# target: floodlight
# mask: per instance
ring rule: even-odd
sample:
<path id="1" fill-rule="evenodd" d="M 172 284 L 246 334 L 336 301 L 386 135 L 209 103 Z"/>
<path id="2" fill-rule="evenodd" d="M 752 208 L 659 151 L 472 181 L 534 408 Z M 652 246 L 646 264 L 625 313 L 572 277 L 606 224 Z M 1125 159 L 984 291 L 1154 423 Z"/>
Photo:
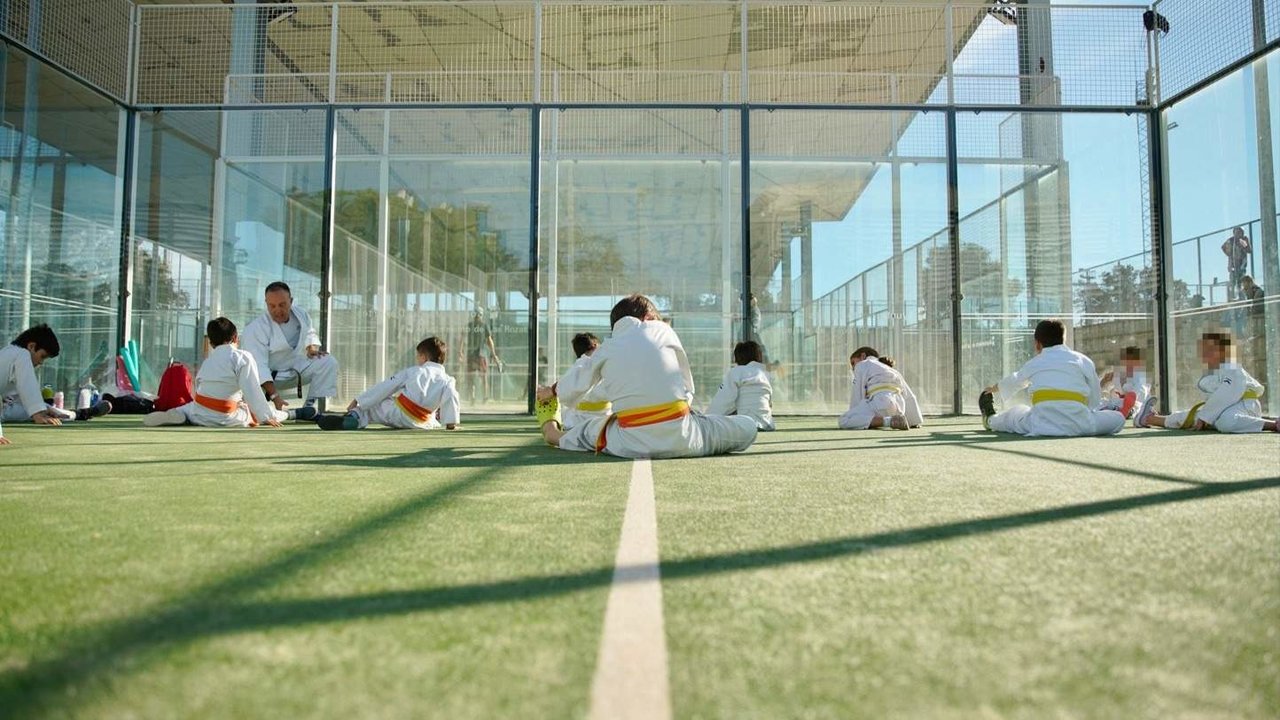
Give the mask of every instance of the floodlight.
<path id="1" fill-rule="evenodd" d="M 1017 10 L 1014 0 L 994 0 L 993 6 L 987 10 L 988 14 L 996 19 L 1000 22 L 1006 25 L 1017 25 Z"/>

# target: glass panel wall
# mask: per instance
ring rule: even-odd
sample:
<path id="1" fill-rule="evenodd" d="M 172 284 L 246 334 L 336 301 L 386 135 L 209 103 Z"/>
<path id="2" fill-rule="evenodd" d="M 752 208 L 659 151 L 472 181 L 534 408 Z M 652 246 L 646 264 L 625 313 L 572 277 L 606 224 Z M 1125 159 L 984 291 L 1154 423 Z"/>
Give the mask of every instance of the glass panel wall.
<path id="1" fill-rule="evenodd" d="M 1268 414 L 1280 413 L 1280 401 L 1274 391 L 1280 382 L 1280 292 L 1280 262 L 1276 228 L 1277 164 L 1276 148 L 1280 146 L 1280 54 L 1272 53 L 1165 111 L 1169 233 L 1172 245 L 1170 294 L 1171 406 L 1182 407 L 1202 399 L 1195 384 L 1204 371 L 1196 345 L 1204 332 L 1230 332 L 1235 344 L 1235 359 L 1269 389 L 1262 400 Z"/>
<path id="2" fill-rule="evenodd" d="M 524 411 L 527 406 L 531 114 L 526 111 L 490 110 L 366 110 L 338 112 L 338 185 L 334 239 L 334 346 L 341 349 L 346 385 L 353 394 L 414 362 L 416 343 L 431 335 L 443 337 L 451 350 L 447 365 L 458 382 L 465 411 Z"/>
<path id="3" fill-rule="evenodd" d="M 764 343 L 773 379 L 776 412 L 837 413 L 848 407 L 850 374 L 849 354 L 859 346 L 870 346 L 894 359 L 917 394 L 925 412 L 949 412 L 952 398 L 951 287 L 949 240 L 946 230 L 946 153 L 942 113 L 830 111 L 760 111 L 752 112 L 750 192 L 752 295 L 758 311 L 752 316 L 752 333 Z"/>
<path id="4" fill-rule="evenodd" d="M 1025 362 L 1034 352 L 1031 335 L 1039 320 L 1056 318 L 1068 325 L 1067 344 L 1092 357 L 1101 370 L 1118 363 L 1121 349 L 1132 344 L 1142 348 L 1154 374 L 1154 273 L 1150 248 L 1150 221 L 1144 188 L 1149 181 L 1147 167 L 1140 160 L 1139 143 L 1146 140 L 1145 129 L 1132 114 L 962 113 L 957 118 L 957 152 L 959 159 L 962 390 L 965 412 L 975 412 L 979 391 Z"/>
<path id="5" fill-rule="evenodd" d="M 178 111 L 140 114 L 138 137 L 131 336 L 139 342 L 142 359 L 155 375 L 172 359 L 197 365 L 204 355 L 204 325 L 210 319 L 224 314 L 242 328 L 265 311 L 263 295 L 266 284 L 281 279 L 290 285 L 294 301 L 319 325 L 324 187 L 324 113 L 320 111 Z M 341 349 L 331 348 L 342 363 Z M 144 386 L 155 387 L 144 377 Z M 340 380 L 340 394 L 347 394 Z"/>
<path id="6" fill-rule="evenodd" d="M 574 361 L 571 336 L 582 331 L 608 338 L 610 309 L 618 299 L 636 291 L 650 296 L 681 337 L 692 366 L 698 404 L 709 402 L 727 366 L 741 320 L 740 195 L 740 114 L 724 110 L 547 110 L 542 116 L 539 305 L 540 382 L 551 382 Z"/>
<path id="7" fill-rule="evenodd" d="M 75 388 L 90 381 L 103 386 L 110 376 L 117 337 L 122 181 L 122 112 L 109 100 L 8 46 L 0 54 L 0 74 L 3 78 L 3 122 L 0 126 L 0 323 L 6 344 L 25 327 L 42 322 L 52 326 L 60 338 L 61 355 L 38 370 L 42 380 L 71 395 Z"/>

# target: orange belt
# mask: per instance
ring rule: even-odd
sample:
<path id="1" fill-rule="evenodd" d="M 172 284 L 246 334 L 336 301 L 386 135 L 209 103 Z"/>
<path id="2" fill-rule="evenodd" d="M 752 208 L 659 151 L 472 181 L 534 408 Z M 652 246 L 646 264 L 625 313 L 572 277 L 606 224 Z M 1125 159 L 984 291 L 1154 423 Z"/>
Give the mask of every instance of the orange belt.
<path id="1" fill-rule="evenodd" d="M 635 428 L 667 422 L 680 419 L 689 415 L 691 411 L 687 402 L 682 399 L 668 403 L 634 408 L 609 415 L 602 427 L 596 441 L 596 453 L 603 451 L 607 445 L 607 432 L 610 426 L 616 421 L 621 428 Z"/>
<path id="2" fill-rule="evenodd" d="M 237 400 L 212 398 L 207 396 L 196 394 L 194 399 L 197 404 L 213 411 L 225 414 L 233 414 L 239 407 L 240 403 Z"/>
<path id="3" fill-rule="evenodd" d="M 216 412 L 228 415 L 232 414 L 238 410 L 241 405 L 239 401 L 228 399 L 220 399 L 196 394 L 194 400 L 199 405 Z M 250 411 L 249 423 L 251 427 L 255 427 L 259 424 Z"/>
<path id="4" fill-rule="evenodd" d="M 424 423 L 429 421 L 432 416 L 432 410 L 423 407 L 417 404 L 402 393 L 396 396 L 396 403 L 404 414 L 412 420 L 419 423 Z"/>

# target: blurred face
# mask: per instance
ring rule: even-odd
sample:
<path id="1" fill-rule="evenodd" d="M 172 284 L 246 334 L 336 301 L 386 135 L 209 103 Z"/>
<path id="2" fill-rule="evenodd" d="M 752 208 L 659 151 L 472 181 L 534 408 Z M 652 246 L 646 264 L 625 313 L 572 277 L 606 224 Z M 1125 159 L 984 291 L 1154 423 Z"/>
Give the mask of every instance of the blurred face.
<path id="1" fill-rule="evenodd" d="M 1141 370 L 1143 367 L 1143 361 L 1139 358 L 1125 358 L 1123 361 L 1123 365 L 1127 372 L 1127 373 L 1131 374 L 1135 371 Z"/>
<path id="2" fill-rule="evenodd" d="M 292 303 L 291 295 L 287 292 L 283 290 L 274 290 L 265 294 L 266 306 L 273 321 L 279 324 L 287 323 L 290 319 Z"/>
<path id="3" fill-rule="evenodd" d="M 866 359 L 866 354 L 859 354 L 851 356 L 850 362 L 851 368 L 856 368 L 857 364 Z"/>
<path id="4" fill-rule="evenodd" d="M 28 343 L 27 348 L 31 356 L 31 360 L 33 367 L 39 367 L 49 356 L 48 351 L 43 349 L 36 349 L 36 343 Z"/>
<path id="5" fill-rule="evenodd" d="M 1225 351 L 1216 342 L 1209 340 L 1200 340 L 1200 354 L 1203 362 L 1210 368 L 1217 368 L 1225 359 Z"/>
<path id="6" fill-rule="evenodd" d="M 1233 237 L 1238 238 L 1243 237 L 1243 231 L 1241 227 L 1233 228 Z"/>
<path id="7" fill-rule="evenodd" d="M 417 364 L 421 365 L 427 362 L 428 360 L 427 356 L 423 353 L 419 352 L 416 355 Z"/>

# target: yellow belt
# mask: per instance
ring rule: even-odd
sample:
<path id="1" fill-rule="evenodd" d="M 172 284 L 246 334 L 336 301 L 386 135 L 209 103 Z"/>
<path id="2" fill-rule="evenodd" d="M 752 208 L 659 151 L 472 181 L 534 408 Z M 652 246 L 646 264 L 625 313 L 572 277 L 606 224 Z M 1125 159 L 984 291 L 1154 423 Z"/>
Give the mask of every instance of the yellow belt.
<path id="1" fill-rule="evenodd" d="M 1188 412 L 1187 417 L 1180 426 L 1180 429 L 1192 429 L 1196 423 L 1199 410 L 1207 403 L 1201 402 L 1193 405 Z M 1254 391 L 1248 390 L 1244 392 L 1241 400 L 1260 399 L 1261 395 Z"/>
<path id="2" fill-rule="evenodd" d="M 595 412 L 608 410 L 611 406 L 611 402 L 607 400 L 601 401 L 591 401 L 581 402 L 576 405 L 576 410 L 587 412 Z"/>
<path id="3" fill-rule="evenodd" d="M 1250 390 L 1246 390 L 1242 397 L 1242 400 L 1255 399 L 1261 399 L 1261 394 L 1257 392 Z"/>
<path id="4" fill-rule="evenodd" d="M 874 386 L 868 389 L 866 393 L 866 397 L 869 398 L 877 393 L 887 391 L 901 393 L 901 388 L 898 386 L 890 384 L 881 384 L 883 385 Z"/>
<path id="5" fill-rule="evenodd" d="M 1032 405 L 1044 402 L 1057 401 L 1070 401 L 1088 405 L 1088 398 L 1083 394 L 1072 391 L 1056 389 L 1043 389 L 1032 392 Z"/>

